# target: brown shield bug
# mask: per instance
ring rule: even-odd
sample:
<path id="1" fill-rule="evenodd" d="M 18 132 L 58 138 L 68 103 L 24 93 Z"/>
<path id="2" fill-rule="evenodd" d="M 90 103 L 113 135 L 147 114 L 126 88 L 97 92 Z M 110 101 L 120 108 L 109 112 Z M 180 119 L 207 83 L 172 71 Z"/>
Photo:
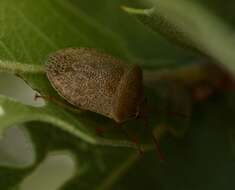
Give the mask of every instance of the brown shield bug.
<path id="1" fill-rule="evenodd" d="M 66 100 L 73 105 L 82 109 L 87 110 L 101 114 L 114 120 L 119 123 L 123 122 L 138 115 L 139 107 L 143 99 L 142 71 L 138 65 L 129 65 L 118 59 L 104 53 L 99 52 L 95 49 L 79 48 L 69 48 L 67 49 L 60 50 L 50 55 L 47 61 L 47 76 L 52 85 L 59 94 Z"/>
<path id="2" fill-rule="evenodd" d="M 143 92 L 142 71 L 138 65 L 128 64 L 121 60 L 107 54 L 94 49 L 84 48 L 67 48 L 53 53 L 48 57 L 46 73 L 49 80 L 56 91 L 68 102 L 76 107 L 98 113 L 112 119 L 118 123 L 141 116 L 141 112 L 144 100 Z M 153 141 L 157 144 L 156 137 Z"/>

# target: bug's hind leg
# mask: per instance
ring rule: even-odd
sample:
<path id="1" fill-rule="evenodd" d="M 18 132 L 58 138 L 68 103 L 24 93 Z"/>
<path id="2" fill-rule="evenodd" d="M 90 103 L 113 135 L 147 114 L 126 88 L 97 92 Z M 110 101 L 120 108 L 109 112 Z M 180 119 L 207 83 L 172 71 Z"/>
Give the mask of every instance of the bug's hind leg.
<path id="1" fill-rule="evenodd" d="M 101 136 L 99 137 L 104 137 L 104 133 L 109 129 L 102 127 L 96 127 L 95 130 L 96 131 L 96 135 Z"/>
<path id="2" fill-rule="evenodd" d="M 150 126 L 149 127 L 148 112 L 148 107 L 147 100 L 148 99 L 144 98 L 139 110 L 138 114 L 136 115 L 136 119 L 141 119 L 143 121 L 144 125 L 144 126 L 152 138 L 153 143 L 154 142 L 156 149 L 157 152 L 160 160 L 163 161 L 165 160 L 165 156 L 161 148 L 158 138 L 153 132 Z"/>
<path id="3" fill-rule="evenodd" d="M 143 155 L 144 154 L 144 150 L 140 142 L 139 138 L 135 135 L 129 133 L 122 125 L 117 123 L 115 126 L 116 127 L 122 130 L 126 137 L 132 141 L 136 146 L 137 149 L 139 153 L 139 155 Z"/>

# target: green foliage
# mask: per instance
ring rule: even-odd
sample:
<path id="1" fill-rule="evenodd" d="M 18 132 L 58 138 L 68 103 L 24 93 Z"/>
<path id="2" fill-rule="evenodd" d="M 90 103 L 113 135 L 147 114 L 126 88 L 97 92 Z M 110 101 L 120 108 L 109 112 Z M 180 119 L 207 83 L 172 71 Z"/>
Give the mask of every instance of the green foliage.
<path id="1" fill-rule="evenodd" d="M 194 50 L 196 50 L 223 64 L 235 73 L 234 64 L 235 59 L 233 51 L 234 47 L 234 42 L 233 38 L 234 34 L 232 30 L 221 22 L 220 20 L 213 15 L 209 14 L 209 12 L 205 10 L 200 6 L 196 4 L 182 0 L 173 3 L 169 1 L 160 1 L 152 0 L 154 7 L 150 9 L 136 9 L 127 7 L 123 7 L 124 10 L 135 16 L 142 22 L 146 25 L 150 26 L 153 30 L 161 33 L 168 38 L 183 46 L 187 48 L 188 47 Z M 190 14 L 184 14 L 186 9 Z"/>
<path id="2" fill-rule="evenodd" d="M 116 123 L 96 114 L 75 110 L 64 102 L 52 88 L 44 73 L 45 59 L 49 53 L 62 48 L 71 47 L 90 47 L 100 49 L 128 61 L 140 64 L 145 71 L 154 70 L 160 73 L 159 68 L 165 68 L 170 69 L 180 67 L 193 61 L 198 62 L 197 55 L 172 45 L 158 34 L 159 32 L 175 42 L 191 47 L 212 58 L 234 72 L 234 46 L 231 29 L 219 19 L 215 17 L 206 9 L 200 6 L 180 0 L 174 1 L 166 0 L 152 1 L 155 8 L 150 10 L 129 8 L 125 10 L 132 15 L 126 14 L 120 7 L 128 2 L 121 1 L 49 0 L 34 1 L 30 0 L 1 0 L 0 5 L 0 71 L 12 73 L 25 80 L 30 87 L 43 95 L 56 97 L 59 102 L 64 103 L 66 107 L 50 102 L 42 107 L 34 107 L 22 104 L 8 97 L 0 95 L 0 135 L 4 136 L 5 130 L 15 124 L 23 124 L 30 133 L 30 138 L 36 153 L 36 158 L 33 164 L 27 167 L 20 168 L 0 165 L 0 189 L 17 189 L 25 178 L 33 172 L 51 151 L 65 150 L 70 151 L 76 163 L 76 174 L 60 188 L 68 190 L 77 189 L 143 189 L 147 187 L 154 189 L 229 189 L 235 187 L 235 183 L 233 179 L 234 167 L 234 138 L 233 115 L 235 111 L 234 93 L 223 93 L 211 98 L 206 102 L 195 104 L 191 102 L 190 92 L 182 86 L 171 80 L 167 81 L 160 81 L 151 84 L 145 81 L 146 89 L 145 91 L 150 103 L 150 123 L 155 133 L 159 137 L 161 146 L 166 158 L 166 162 L 160 162 L 152 143 L 150 136 L 140 121 L 130 121 L 123 126 L 128 133 L 138 135 L 145 151 L 143 156 L 138 155 L 135 144 L 123 134 L 121 129 L 115 128 Z M 188 114 L 190 118 L 185 118 L 168 115 L 169 108 L 172 112 L 182 112 Z M 108 130 L 101 138 L 96 133 L 96 128 L 101 126 Z M 131 16 L 141 16 L 147 27 L 138 22 Z M 147 79 L 150 73 L 144 72 Z M 220 1 L 221 8 L 225 2 Z M 229 14 L 227 18 L 232 24 Z"/>

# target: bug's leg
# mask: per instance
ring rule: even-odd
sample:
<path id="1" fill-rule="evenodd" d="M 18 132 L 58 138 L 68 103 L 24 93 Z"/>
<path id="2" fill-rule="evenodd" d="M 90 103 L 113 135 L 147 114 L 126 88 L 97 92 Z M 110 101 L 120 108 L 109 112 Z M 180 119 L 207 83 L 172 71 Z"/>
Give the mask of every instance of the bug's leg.
<path id="1" fill-rule="evenodd" d="M 137 118 L 139 118 L 143 120 L 145 128 L 148 130 L 156 147 L 157 152 L 161 161 L 164 161 L 165 159 L 164 153 L 163 153 L 158 139 L 154 134 L 151 129 L 149 125 L 149 123 L 147 115 L 147 99 L 144 99 L 144 101 L 142 105 L 142 108 Z"/>
<path id="2" fill-rule="evenodd" d="M 143 155 L 144 153 L 143 147 L 141 145 L 138 137 L 131 134 L 123 127 L 119 124 L 116 124 L 115 126 L 121 129 L 125 135 L 129 140 L 130 138 L 132 142 L 135 143 L 137 148 L 140 155 Z"/>
<path id="3" fill-rule="evenodd" d="M 151 136 L 156 147 L 157 152 L 161 161 L 164 161 L 165 160 L 165 156 L 162 150 L 158 139 L 154 134 L 150 128 L 149 126 L 147 117 L 143 117 L 144 125 L 148 130 L 151 135 Z"/>
<path id="4" fill-rule="evenodd" d="M 55 98 L 52 96 L 46 96 L 40 95 L 36 93 L 34 97 L 35 102 L 36 101 L 40 98 L 45 100 L 49 102 L 51 102 L 62 105 L 63 103 L 59 101 Z"/>
<path id="5" fill-rule="evenodd" d="M 125 128 L 120 125 L 120 124 L 117 123 L 113 126 L 115 126 L 115 128 L 121 129 L 124 134 L 125 134 L 126 138 L 131 140 L 136 146 L 136 148 L 137 148 L 140 155 L 143 155 L 144 151 L 139 141 L 138 137 L 134 136 L 131 134 L 129 134 L 129 133 Z M 103 137 L 103 135 L 108 129 L 106 128 L 98 127 L 94 130 L 96 130 L 96 134 L 99 136 Z"/>
<path id="6" fill-rule="evenodd" d="M 51 97 L 47 96 L 42 96 L 36 93 L 35 93 L 34 97 L 34 101 L 36 101 L 41 98 L 42 99 L 49 101 L 50 100 L 51 102 Z"/>
<path id="7" fill-rule="evenodd" d="M 49 102 L 52 102 L 60 106 L 73 112 L 80 113 L 82 112 L 80 110 L 66 104 L 62 102 L 61 102 L 54 97 L 52 96 L 43 96 L 36 93 L 34 97 L 34 100 L 37 101 L 37 99 L 41 98 Z"/>
<path id="8" fill-rule="evenodd" d="M 59 101 L 55 98 L 52 96 L 46 96 L 40 95 L 36 93 L 34 97 L 35 102 L 36 101 L 40 98 L 45 100 L 49 102 L 52 102 L 59 105 L 63 107 L 67 106 L 66 105 Z"/>
<path id="9" fill-rule="evenodd" d="M 103 137 L 103 136 L 106 131 L 107 130 L 101 127 L 96 127 L 95 131 L 96 129 L 96 134 L 99 136 Z"/>

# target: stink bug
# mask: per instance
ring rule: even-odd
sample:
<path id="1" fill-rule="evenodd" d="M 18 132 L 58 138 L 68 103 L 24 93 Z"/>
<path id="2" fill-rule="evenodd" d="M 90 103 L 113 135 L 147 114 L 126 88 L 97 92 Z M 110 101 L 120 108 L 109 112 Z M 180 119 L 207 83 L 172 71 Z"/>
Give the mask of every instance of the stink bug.
<path id="1" fill-rule="evenodd" d="M 82 109 L 87 110 L 101 114 L 114 120 L 119 123 L 123 122 L 138 115 L 139 107 L 143 99 L 142 71 L 138 65 L 129 65 L 118 59 L 104 53 L 99 52 L 95 49 L 79 48 L 67 48 L 69 49 L 60 50 L 50 55 L 47 61 L 47 76 L 52 85 L 59 94 L 66 100 L 73 105 Z"/>
<path id="2" fill-rule="evenodd" d="M 143 91 L 142 72 L 141 68 L 137 65 L 127 64 L 123 61 L 107 54 L 94 49 L 84 48 L 67 48 L 53 53 L 48 57 L 46 73 L 49 80 L 56 91 L 67 101 L 76 107 L 98 113 L 110 118 L 119 123 L 141 116 L 144 99 Z M 156 137 L 153 141 L 157 144 Z"/>

